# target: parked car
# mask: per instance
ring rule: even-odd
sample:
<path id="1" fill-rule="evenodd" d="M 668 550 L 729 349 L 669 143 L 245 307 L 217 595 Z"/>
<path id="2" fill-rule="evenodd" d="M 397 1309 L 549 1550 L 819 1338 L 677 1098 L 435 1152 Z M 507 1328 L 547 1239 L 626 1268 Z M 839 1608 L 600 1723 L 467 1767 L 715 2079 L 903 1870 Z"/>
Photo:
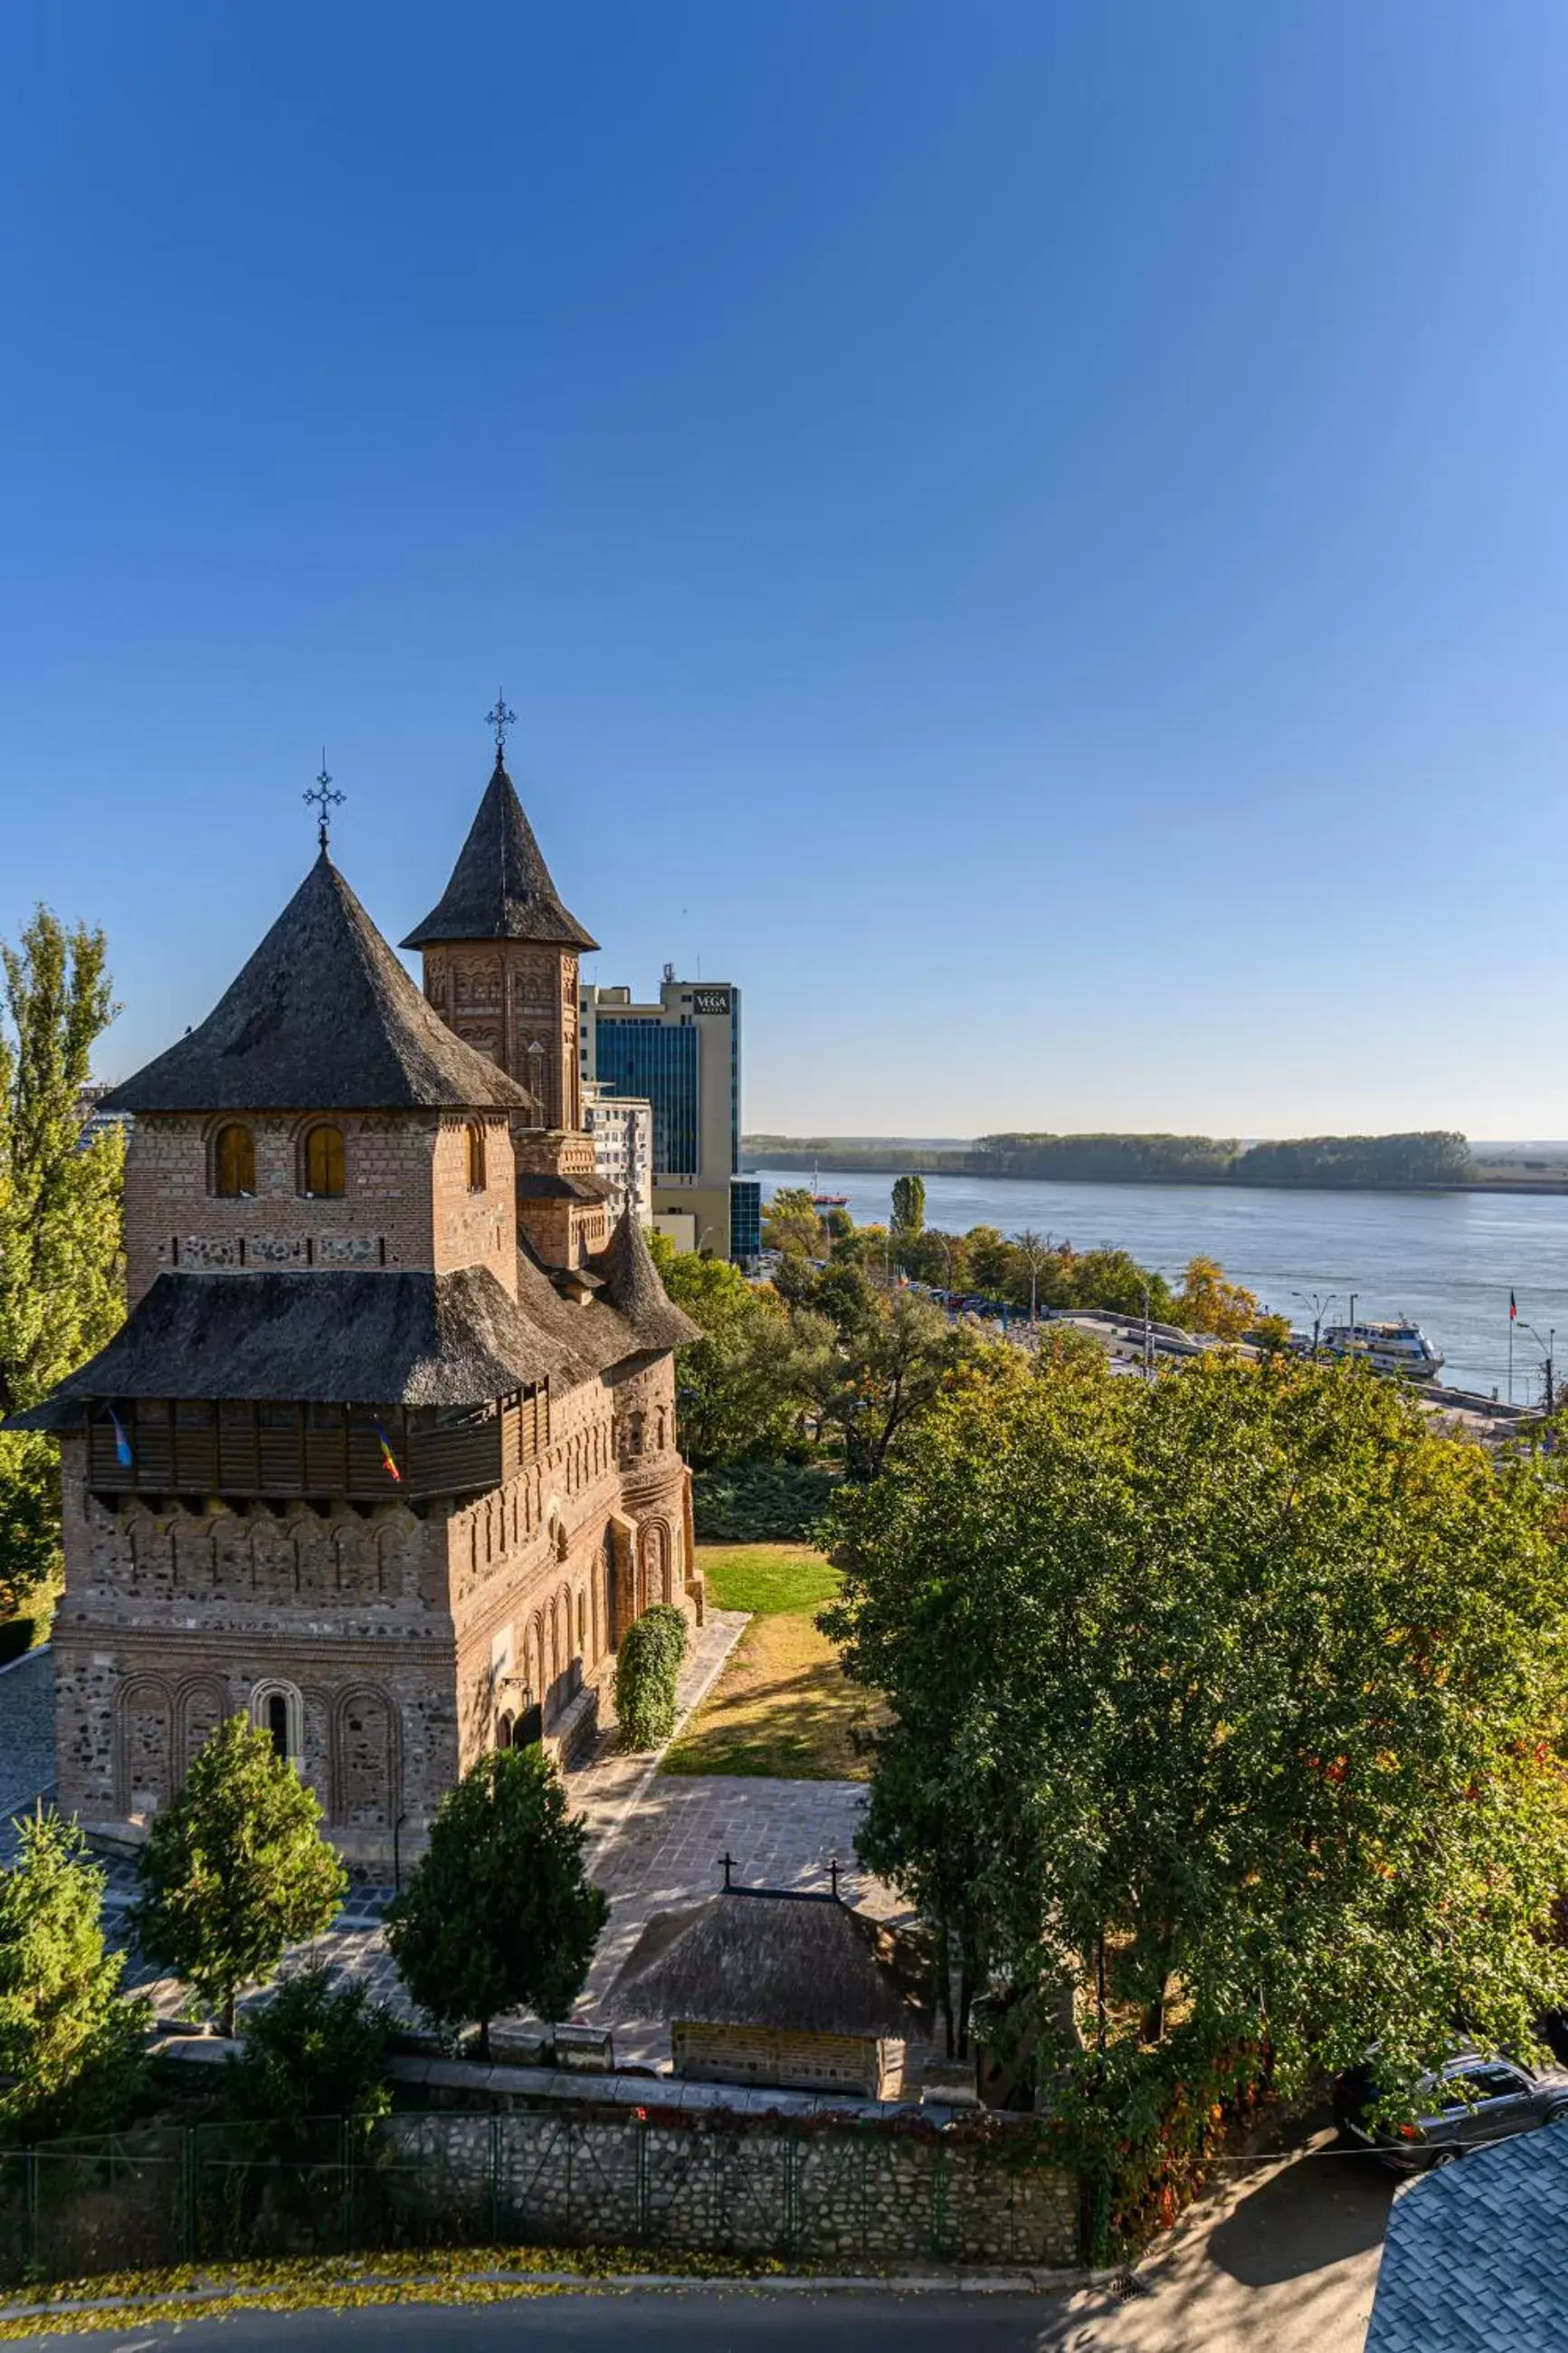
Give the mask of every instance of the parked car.
<path id="1" fill-rule="evenodd" d="M 1539 2071 L 1510 2058 L 1489 2058 L 1464 2051 L 1422 2078 L 1415 2094 L 1415 2121 L 1397 2125 L 1373 2119 L 1370 2112 L 1378 2092 L 1374 2054 L 1337 2080 L 1333 2103 L 1336 2124 L 1346 2136 L 1378 2154 L 1392 2169 L 1411 2173 L 1456 2159 L 1468 2150 L 1568 2117 L 1568 2071 Z"/>

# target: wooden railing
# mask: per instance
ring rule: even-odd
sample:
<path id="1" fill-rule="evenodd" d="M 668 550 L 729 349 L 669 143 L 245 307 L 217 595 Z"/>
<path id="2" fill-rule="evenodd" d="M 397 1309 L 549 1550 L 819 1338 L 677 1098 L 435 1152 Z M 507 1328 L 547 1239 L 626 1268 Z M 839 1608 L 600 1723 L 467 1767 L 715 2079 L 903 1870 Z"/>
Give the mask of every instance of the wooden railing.
<path id="1" fill-rule="evenodd" d="M 503 1483 L 548 1448 L 549 1391 L 538 1388 L 468 1410 L 245 1401 L 128 1400 L 94 1404 L 89 1420 L 89 1485 L 99 1493 L 395 1501 L 478 1492 Z"/>

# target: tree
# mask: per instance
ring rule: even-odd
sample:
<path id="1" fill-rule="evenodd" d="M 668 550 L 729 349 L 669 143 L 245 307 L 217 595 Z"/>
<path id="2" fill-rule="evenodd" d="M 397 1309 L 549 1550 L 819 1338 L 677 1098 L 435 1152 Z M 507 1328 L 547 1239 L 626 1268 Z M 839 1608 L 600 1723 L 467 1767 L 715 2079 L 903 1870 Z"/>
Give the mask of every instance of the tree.
<path id="1" fill-rule="evenodd" d="M 917 1174 L 896 1178 L 892 1190 L 891 1226 L 895 1237 L 912 1239 L 922 1231 L 925 1215 L 925 1185 L 922 1177 Z"/>
<path id="2" fill-rule="evenodd" d="M 902 1292 L 889 1297 L 877 1292 L 861 1279 L 868 1304 L 857 1314 L 845 1301 L 835 1317 L 839 1339 L 828 1363 L 818 1406 L 825 1419 L 842 1430 L 849 1475 L 859 1480 L 878 1477 L 906 1430 L 932 1407 L 945 1381 L 973 1351 L 973 1344 L 953 1328 L 941 1310 L 917 1294 Z"/>
<path id="3" fill-rule="evenodd" d="M 971 1282 L 976 1293 L 987 1299 L 1000 1299 L 1007 1293 L 1017 1266 L 1013 1245 L 1006 1241 L 996 1228 L 979 1224 L 969 1229 L 964 1239 L 968 1253 Z"/>
<path id="4" fill-rule="evenodd" d="M 763 1208 L 763 1240 L 767 1248 L 786 1252 L 797 1252 L 812 1260 L 825 1255 L 823 1226 L 807 1187 L 780 1187 Z"/>
<path id="5" fill-rule="evenodd" d="M 704 1337 L 681 1348 L 678 1361 L 679 1425 L 683 1452 L 698 1470 L 763 1456 L 780 1456 L 800 1442 L 800 1419 L 815 1390 L 817 1360 L 827 1336 L 815 1317 L 791 1317 L 775 1290 L 749 1282 L 738 1268 L 724 1261 L 676 1251 L 666 1237 L 651 1235 L 650 1247 L 669 1297 L 701 1326 Z"/>
<path id="6" fill-rule="evenodd" d="M 1175 1302 L 1164 1277 L 1142 1266 L 1126 1250 L 1103 1248 L 1077 1255 L 1071 1262 L 1070 1280 L 1072 1303 L 1096 1308 L 1130 1317 L 1141 1317 L 1146 1309 L 1154 1321 L 1173 1321 L 1175 1310 Z"/>
<path id="7" fill-rule="evenodd" d="M 139 1895 L 132 1912 L 132 1931 L 145 1954 L 188 1980 L 204 2004 L 217 2014 L 223 2033 L 233 2035 L 237 1996 L 247 1985 L 268 1979 L 289 1944 L 324 1932 L 334 1917 L 347 1882 L 339 1856 L 320 1836 L 321 1809 L 315 1796 L 266 1734 L 237 1715 L 213 1731 L 189 1767 L 183 1788 L 154 1817 L 138 1863 Z"/>
<path id="8" fill-rule="evenodd" d="M 1227 1280 L 1215 1260 L 1199 1255 L 1193 1258 L 1185 1268 L 1183 1289 L 1174 1304 L 1175 1320 L 1187 1329 L 1233 1340 L 1242 1339 L 1257 1324 L 1260 1310 L 1255 1293 Z"/>
<path id="9" fill-rule="evenodd" d="M 1028 1382 L 959 1388 L 873 1486 L 842 1493 L 833 1509 L 844 1594 L 823 1617 L 854 1677 L 884 1694 L 864 1852 L 898 1883 L 938 1885 L 1000 2008 L 1019 2014 L 1065 1975 L 1099 2052 L 1121 2047 L 1119 2078 L 1135 2097 L 1146 2053 L 1254 2052 L 1287 2093 L 1382 2044 L 1384 2074 L 1405 2085 L 1447 2044 L 1458 2018 L 1484 2046 L 1530 2048 L 1536 2017 L 1568 1993 L 1568 1958 L 1550 1942 L 1554 1903 L 1568 1876 L 1563 1696 L 1568 1651 L 1564 1474 L 1438 1435 L 1415 1403 L 1357 1368 L 1211 1356 L 1151 1386 L 1115 1379 L 1097 1356 L 1047 1358 Z"/>
<path id="10" fill-rule="evenodd" d="M 225 2070 L 224 2101 L 230 2116 L 268 2126 L 268 2140 L 273 2154 L 285 2155 L 300 2147 L 310 2121 L 326 2117 L 365 2117 L 384 2113 L 391 2105 L 384 2071 L 396 2021 L 386 2006 L 374 2001 L 363 1981 L 340 1978 L 329 1966 L 314 1963 L 294 1973 L 246 2015 L 241 2050 Z"/>
<path id="11" fill-rule="evenodd" d="M 488 2057 L 489 2021 L 507 2010 L 525 2009 L 552 2022 L 563 2017 L 583 1989 L 607 1912 L 607 1899 L 587 1881 L 583 1860 L 587 1831 L 581 1818 L 570 1816 L 559 1778 L 540 1747 L 486 1754 L 444 1799 L 432 1824 L 428 1850 L 386 1915 L 387 1943 L 413 2000 L 444 2028 L 477 2024 L 479 2053 Z"/>
<path id="12" fill-rule="evenodd" d="M 20 1858 L 14 1869 L 0 1873 L 0 2132 L 37 2136 L 112 2123 L 138 2085 L 143 2068 L 142 2045 L 153 2018 L 146 1998 L 125 1999 L 120 1990 L 126 1956 L 106 1949 L 101 1921 L 104 1873 L 87 1859 L 86 1841 L 78 1826 L 41 1809 L 20 1824 Z"/>
<path id="13" fill-rule="evenodd" d="M 118 1130 L 110 1129 L 83 1149 L 79 1104 L 94 1042 L 113 1016 L 103 934 L 80 927 L 68 932 L 49 911 L 39 906 L 16 947 L 0 946 L 5 985 L 0 1030 L 0 1417 L 28 1408 L 109 1338 L 121 1318 L 120 1208 L 124 1148 Z M 59 1487 L 57 1450 L 39 1433 L 0 1432 L 0 1617 L 15 1615 L 35 1590 L 58 1577 L 59 1560 Z"/>

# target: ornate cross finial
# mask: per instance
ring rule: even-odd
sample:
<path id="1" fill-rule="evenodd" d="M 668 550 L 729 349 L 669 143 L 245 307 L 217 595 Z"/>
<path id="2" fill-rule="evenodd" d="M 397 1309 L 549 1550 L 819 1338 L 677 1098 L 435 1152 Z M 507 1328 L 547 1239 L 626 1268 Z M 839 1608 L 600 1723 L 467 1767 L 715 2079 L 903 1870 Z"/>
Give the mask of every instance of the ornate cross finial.
<path id="1" fill-rule="evenodd" d="M 500 692 L 493 709 L 486 714 L 486 722 L 495 732 L 498 765 L 503 760 L 505 737 L 508 727 L 515 723 L 516 715 L 505 703 L 504 692 Z"/>
<path id="2" fill-rule="evenodd" d="M 344 801 L 345 796 L 342 792 L 332 788 L 332 781 L 325 767 L 324 748 L 322 754 L 322 767 L 314 788 L 307 789 L 302 796 L 307 804 L 317 807 L 319 811 L 319 844 L 323 852 L 327 849 L 329 838 L 329 812 L 331 807 Z"/>

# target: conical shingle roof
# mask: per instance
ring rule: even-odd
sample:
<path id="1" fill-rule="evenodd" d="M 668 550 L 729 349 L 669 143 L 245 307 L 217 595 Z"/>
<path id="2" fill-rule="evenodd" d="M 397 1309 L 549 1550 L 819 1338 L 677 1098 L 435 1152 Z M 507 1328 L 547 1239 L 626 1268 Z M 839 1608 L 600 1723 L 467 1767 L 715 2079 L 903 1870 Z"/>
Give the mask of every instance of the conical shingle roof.
<path id="1" fill-rule="evenodd" d="M 434 1013 L 323 849 L 303 883 L 206 1020 L 110 1093 L 104 1107 L 138 1113 L 160 1112 L 518 1107 L 532 1103 L 527 1091 L 457 1038 Z"/>
<path id="2" fill-rule="evenodd" d="M 436 908 L 400 944 L 410 949 L 439 942 L 508 939 L 593 950 L 599 944 L 563 906 L 500 756 L 444 893 Z"/>
<path id="3" fill-rule="evenodd" d="M 643 1231 L 628 1206 L 621 1217 L 605 1248 L 593 1260 L 594 1269 L 605 1282 L 605 1299 L 634 1328 L 647 1348 L 659 1351 L 681 1345 L 701 1337 L 701 1328 L 669 1299 L 647 1244 Z"/>

